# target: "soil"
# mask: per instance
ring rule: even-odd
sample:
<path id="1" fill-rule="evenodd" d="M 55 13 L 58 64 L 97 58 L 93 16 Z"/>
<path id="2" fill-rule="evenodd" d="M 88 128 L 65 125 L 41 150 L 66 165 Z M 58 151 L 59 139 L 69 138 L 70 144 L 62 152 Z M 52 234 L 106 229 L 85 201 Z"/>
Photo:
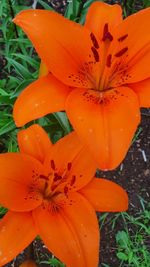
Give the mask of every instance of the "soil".
<path id="1" fill-rule="evenodd" d="M 141 123 L 137 131 L 137 134 L 140 128 L 140 133 L 137 138 L 133 143 L 129 150 L 127 155 L 125 159 L 122 163 L 116 170 L 109 172 L 105 172 L 97 171 L 97 177 L 107 177 L 107 179 L 111 180 L 121 185 L 128 193 L 130 201 L 128 213 L 133 216 L 139 211 L 141 207 L 139 199 L 139 196 L 143 198 L 145 201 L 149 202 L 150 194 L 150 133 L 150 109 L 142 109 L 142 118 Z M 99 267 L 102 267 L 102 263 L 108 264 L 111 267 L 115 267 L 119 266 L 119 262 L 116 256 L 115 247 L 116 249 L 115 235 L 122 227 L 122 221 L 118 220 L 114 230 L 112 231 L 110 220 L 114 217 L 114 213 L 108 215 L 104 224 L 101 231 L 100 259 Z M 10 263 L 4 266 L 7 267 L 12 267 L 10 266 L 18 267 L 28 256 L 31 253 L 36 262 L 47 261 L 51 256 L 51 255 L 46 248 L 40 239 L 36 239 L 32 244 L 32 247 L 28 248 L 24 251 L 15 259 Z M 47 0 L 46 3 L 50 3 L 58 12 L 64 13 L 66 1 L 51 0 Z M 48 266 L 41 262 L 38 266 L 43 267 Z M 119 2 L 121 1 L 108 1 L 110 3 Z M 138 10 L 140 7 L 140 1 L 137 6 Z M 30 4 L 34 1 L 26 1 Z M 102 216 L 99 213 L 98 216 Z"/>

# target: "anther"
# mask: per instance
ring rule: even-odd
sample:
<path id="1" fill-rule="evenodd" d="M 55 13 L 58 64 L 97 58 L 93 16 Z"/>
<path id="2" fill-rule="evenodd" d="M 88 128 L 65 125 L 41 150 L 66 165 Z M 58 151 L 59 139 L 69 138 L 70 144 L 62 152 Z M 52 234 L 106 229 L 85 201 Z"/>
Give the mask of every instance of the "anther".
<path id="1" fill-rule="evenodd" d="M 91 47 L 91 49 L 92 51 L 96 62 L 99 62 L 99 54 L 95 47 Z"/>
<path id="2" fill-rule="evenodd" d="M 108 24 L 107 22 L 104 26 L 103 32 L 103 36 L 102 41 L 106 41 L 108 38 L 109 41 L 113 41 L 113 37 L 111 33 L 109 32 L 108 28 Z"/>
<path id="3" fill-rule="evenodd" d="M 125 40 L 128 36 L 128 34 L 126 34 L 118 38 L 118 41 L 121 42 Z"/>
<path id="4" fill-rule="evenodd" d="M 62 179 L 62 176 L 61 176 L 56 173 L 54 173 L 54 177 L 53 181 L 55 182 Z"/>
<path id="5" fill-rule="evenodd" d="M 106 64 L 107 67 L 111 67 L 112 61 L 112 55 L 110 53 L 107 57 Z"/>
<path id="6" fill-rule="evenodd" d="M 40 176 L 39 174 L 39 177 L 40 179 L 49 180 L 47 176 L 41 174 Z"/>
<path id="7" fill-rule="evenodd" d="M 67 165 L 68 172 L 69 170 L 70 172 L 72 165 L 72 163 L 70 161 Z"/>
<path id="8" fill-rule="evenodd" d="M 95 48 L 98 49 L 99 47 L 98 41 L 97 40 L 94 34 L 92 33 L 91 32 L 90 37 Z"/>
<path id="9" fill-rule="evenodd" d="M 73 184 L 74 184 L 76 180 L 76 176 L 74 175 L 73 174 L 71 181 L 70 180 L 70 185 L 73 186 Z"/>
<path id="10" fill-rule="evenodd" d="M 115 57 L 121 57 L 122 55 L 128 51 L 128 47 L 126 47 L 124 48 L 115 54 Z"/>

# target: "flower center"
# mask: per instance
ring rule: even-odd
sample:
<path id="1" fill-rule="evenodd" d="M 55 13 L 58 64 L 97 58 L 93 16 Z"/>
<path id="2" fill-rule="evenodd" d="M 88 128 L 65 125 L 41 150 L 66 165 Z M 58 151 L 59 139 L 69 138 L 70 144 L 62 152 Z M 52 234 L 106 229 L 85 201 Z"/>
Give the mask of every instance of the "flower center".
<path id="1" fill-rule="evenodd" d="M 127 81 L 130 76 L 128 73 L 128 66 L 126 62 L 126 58 L 128 57 L 128 47 L 126 43 L 126 40 L 129 34 L 125 34 L 119 37 L 118 39 L 114 38 L 113 34 L 110 32 L 108 23 L 105 23 L 103 31 L 103 34 L 102 39 L 100 45 L 99 44 L 94 34 L 92 32 L 90 36 L 93 44 L 93 47 L 91 47 L 91 50 L 94 56 L 95 60 L 95 61 L 98 65 L 97 78 L 94 86 L 93 87 L 94 90 L 103 91 L 107 91 L 112 89 L 123 84 L 127 83 Z M 98 50 L 99 48 L 100 47 L 100 50 Z"/>
<path id="2" fill-rule="evenodd" d="M 70 175 L 70 171 L 72 167 L 72 163 L 70 162 L 68 162 L 66 168 L 62 171 L 61 172 L 56 168 L 54 160 L 51 160 L 50 163 L 51 170 L 49 174 L 47 176 L 43 175 L 41 175 L 38 177 L 44 181 L 44 185 L 41 192 L 44 200 L 51 201 L 52 201 L 58 197 L 59 195 L 63 195 L 68 198 L 69 190 L 70 192 L 72 188 L 75 188 L 76 175 Z"/>

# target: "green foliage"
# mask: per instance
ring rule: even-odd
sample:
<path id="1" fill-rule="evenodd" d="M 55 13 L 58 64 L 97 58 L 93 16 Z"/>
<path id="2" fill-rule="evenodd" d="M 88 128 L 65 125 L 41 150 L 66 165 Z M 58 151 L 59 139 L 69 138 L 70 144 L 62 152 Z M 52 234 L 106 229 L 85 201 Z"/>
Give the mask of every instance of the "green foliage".
<path id="1" fill-rule="evenodd" d="M 51 258 L 51 259 L 46 260 L 48 261 L 43 261 L 39 263 L 42 264 L 42 263 L 45 264 L 50 265 L 52 267 L 65 267 L 65 265 L 59 261 L 59 260 L 55 258 Z"/>
<path id="2" fill-rule="evenodd" d="M 138 213 L 134 217 L 129 215 L 128 213 L 123 213 L 121 214 L 124 225 L 124 229 L 120 231 L 116 234 L 117 252 L 117 256 L 121 261 L 121 266 L 141 267 L 146 267 L 150 266 L 150 252 L 148 248 L 148 241 L 150 234 L 150 207 L 147 203 L 147 208 L 145 208 Z"/>
<path id="3" fill-rule="evenodd" d="M 7 209 L 1 206 L 0 207 L 0 218 L 1 218 L 6 214 L 7 210 Z"/>

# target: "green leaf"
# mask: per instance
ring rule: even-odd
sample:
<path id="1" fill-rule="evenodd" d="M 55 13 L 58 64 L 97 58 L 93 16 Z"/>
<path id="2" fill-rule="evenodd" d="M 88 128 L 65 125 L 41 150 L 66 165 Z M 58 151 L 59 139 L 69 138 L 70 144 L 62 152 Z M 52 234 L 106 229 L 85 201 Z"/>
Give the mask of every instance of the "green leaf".
<path id="1" fill-rule="evenodd" d="M 129 243 L 129 238 L 126 232 L 124 231 L 119 231 L 116 236 L 116 240 L 118 244 L 119 244 L 121 248 L 127 248 Z"/>
<path id="2" fill-rule="evenodd" d="M 118 251 L 117 256 L 120 260 L 127 261 L 128 259 L 128 258 L 126 254 L 122 252 L 119 252 Z"/>
<path id="3" fill-rule="evenodd" d="M 0 136 L 2 136 L 2 135 L 7 133 L 15 129 L 16 127 L 12 119 L 8 119 L 10 120 L 0 128 Z"/>
<path id="4" fill-rule="evenodd" d="M 37 3 L 41 4 L 41 7 L 42 5 L 44 9 L 54 11 L 54 9 L 43 1 L 42 0 L 38 0 Z"/>
<path id="5" fill-rule="evenodd" d="M 69 2 L 68 0 L 68 5 L 65 12 L 65 17 L 66 17 L 72 20 L 76 20 L 78 17 L 79 11 L 80 13 L 80 8 L 82 8 L 82 1 L 80 0 L 70 0 Z"/>
<path id="6" fill-rule="evenodd" d="M 8 57 L 6 57 L 6 58 L 9 63 L 10 64 L 14 67 L 16 72 L 25 79 L 29 79 L 33 78 L 32 73 L 22 65 L 13 59 Z"/>
<path id="7" fill-rule="evenodd" d="M 64 131 L 65 133 L 66 134 L 70 132 L 71 132 L 71 127 L 65 112 L 58 112 L 53 114 L 57 120 Z"/>

